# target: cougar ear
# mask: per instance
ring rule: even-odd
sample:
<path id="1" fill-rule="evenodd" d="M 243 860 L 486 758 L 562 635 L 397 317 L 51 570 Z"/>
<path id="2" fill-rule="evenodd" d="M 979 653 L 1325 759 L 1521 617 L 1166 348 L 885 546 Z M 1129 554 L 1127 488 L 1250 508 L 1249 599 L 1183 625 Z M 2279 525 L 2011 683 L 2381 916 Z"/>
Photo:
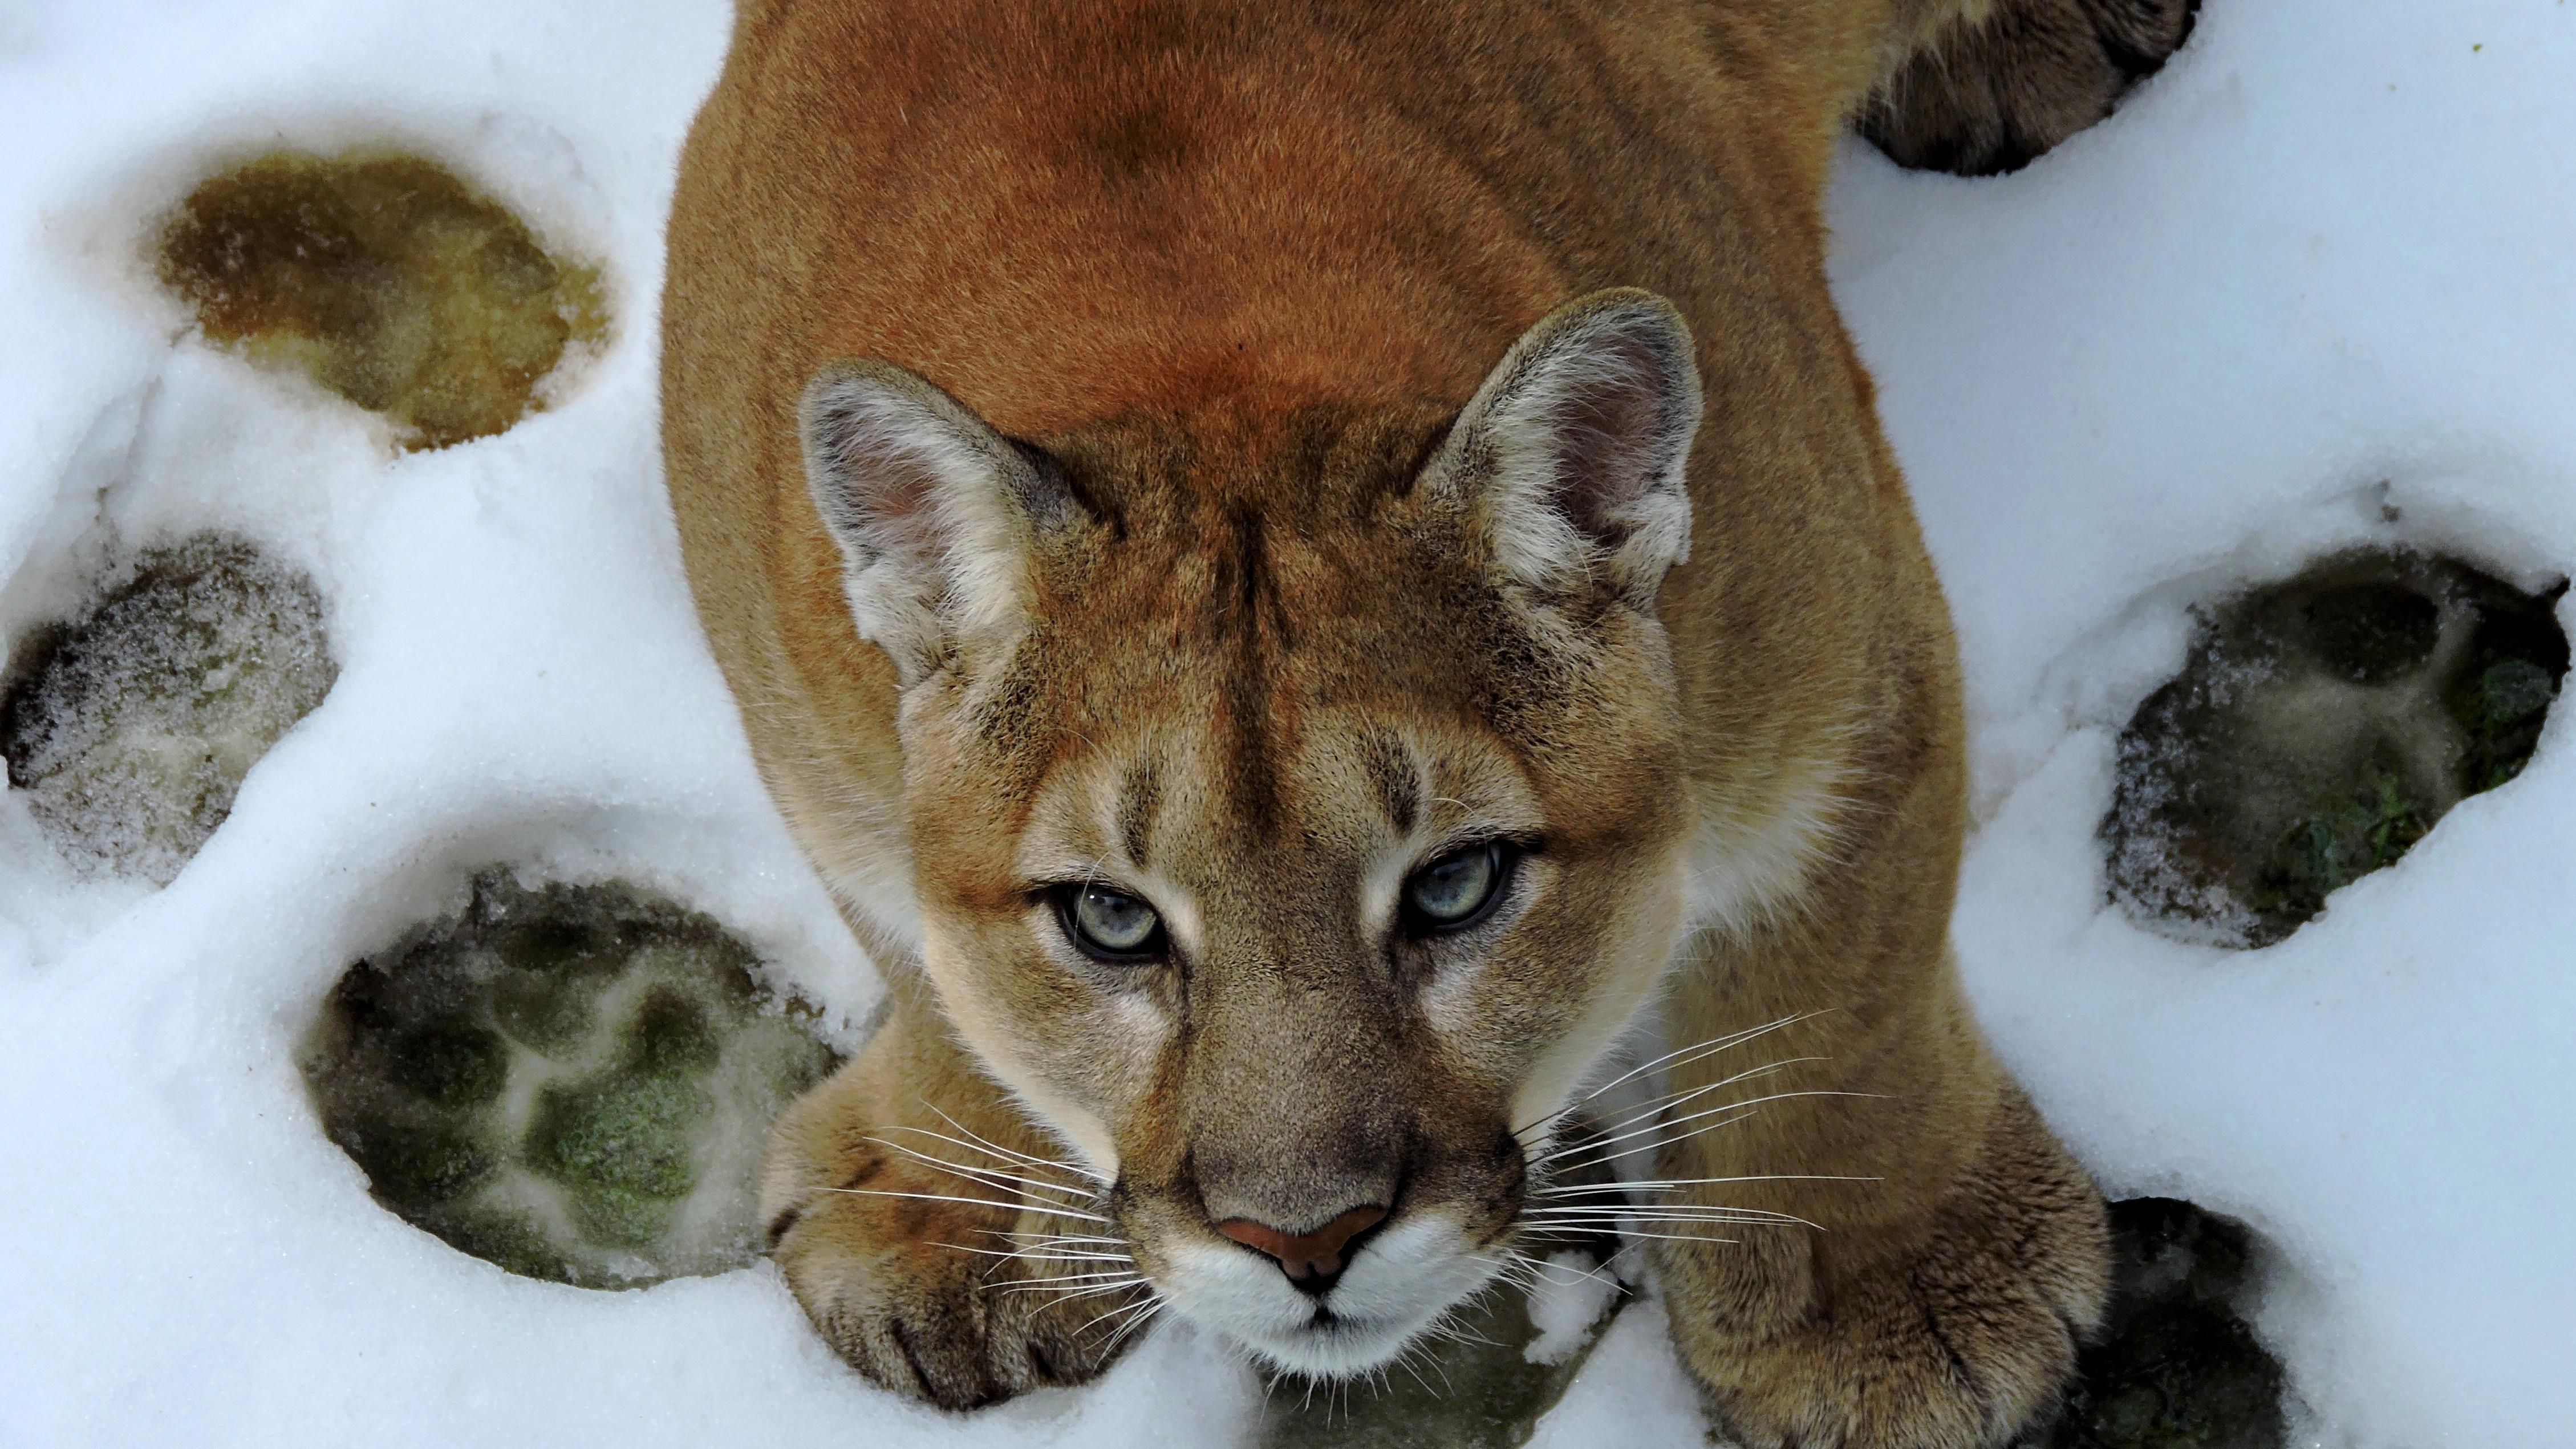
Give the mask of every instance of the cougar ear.
<path id="1" fill-rule="evenodd" d="M 1049 459 L 1001 434 L 949 394 L 899 366 L 857 359 L 827 365 L 806 386 L 798 411 L 803 460 L 811 496 L 845 563 L 845 591 L 860 634 L 887 652 L 907 689 L 969 646 L 1006 644 L 1026 624 L 1029 606 L 1028 559 L 1042 535 L 1078 517 L 1080 506 Z"/>
<path id="2" fill-rule="evenodd" d="M 1650 606 L 1668 569 L 1688 556 L 1691 514 L 1685 470 L 1703 406 L 1689 329 L 1669 301 L 1644 290 L 1619 289 L 1590 294 L 1551 313 L 1523 335 L 1467 404 L 1426 474 L 1426 481 L 1474 511 L 1499 572 L 1511 582 L 1556 595 L 1610 590 L 1641 608 Z"/>

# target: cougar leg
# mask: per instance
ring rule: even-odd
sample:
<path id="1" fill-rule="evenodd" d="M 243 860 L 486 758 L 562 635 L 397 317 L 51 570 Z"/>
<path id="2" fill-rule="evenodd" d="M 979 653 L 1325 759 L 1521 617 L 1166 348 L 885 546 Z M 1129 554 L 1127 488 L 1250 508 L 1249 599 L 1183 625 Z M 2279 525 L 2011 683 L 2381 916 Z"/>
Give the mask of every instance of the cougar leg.
<path id="1" fill-rule="evenodd" d="M 899 975 L 887 1014 L 863 1050 L 839 1072 L 792 1105 L 774 1129 L 764 1170 L 761 1216 L 774 1259 L 819 1332 L 856 1370 L 882 1386 L 951 1408 L 971 1408 L 1045 1384 L 1081 1382 L 1107 1366 L 1119 1343 L 1110 1314 L 1143 1301 L 1109 1244 L 1055 1240 L 1111 1236 L 1099 1217 L 1102 1192 L 968 1060 L 917 978 Z"/>
<path id="2" fill-rule="evenodd" d="M 1958 728 L 1939 676 L 1925 674 L 1915 689 L 1891 688 L 1876 712 L 1878 744 L 1863 747 L 1828 857 L 1813 866 L 1798 897 L 1763 920 L 1705 933 L 1692 944 L 1666 1011 L 1675 1047 L 1781 1023 L 1736 1045 L 1675 1061 L 1661 1123 L 1656 1180 L 1690 1184 L 1653 1200 L 1710 1209 L 1707 1222 L 1664 1211 L 1648 1224 L 1678 1344 L 1728 1431 L 1748 1449 L 1787 1445 L 1882 1449 L 1988 1449 L 2047 1410 L 2072 1369 L 2078 1342 L 2098 1324 L 2109 1277 L 2105 1209 L 2091 1183 L 2051 1136 L 1979 1035 L 1946 944 L 1963 810 Z"/>

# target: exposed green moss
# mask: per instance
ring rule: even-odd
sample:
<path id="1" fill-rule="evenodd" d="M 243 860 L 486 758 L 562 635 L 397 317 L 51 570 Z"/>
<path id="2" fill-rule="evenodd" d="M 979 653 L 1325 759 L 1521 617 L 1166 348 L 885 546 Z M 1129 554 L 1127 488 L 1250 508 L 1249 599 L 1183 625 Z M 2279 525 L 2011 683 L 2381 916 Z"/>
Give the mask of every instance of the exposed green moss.
<path id="1" fill-rule="evenodd" d="M 324 386 L 395 421 L 411 446 L 433 448 L 503 431 L 530 409 L 540 384 L 571 345 L 599 340 L 606 323 L 597 270 L 550 256 L 510 211 L 424 158 L 386 151 L 354 151 L 331 157 L 280 151 L 209 179 L 185 197 L 161 236 L 160 277 L 191 305 L 209 338 L 239 345 L 263 363 L 304 371 Z"/>
<path id="2" fill-rule="evenodd" d="M 575 1188 L 595 1188 L 664 1199 L 684 1197 L 697 1180 L 691 1160 L 696 1131 L 713 1112 L 713 1098 L 686 1076 L 665 1072 L 630 1070 L 569 1088 L 548 1088 L 540 1097 L 527 1144 L 528 1165 Z"/>
<path id="3" fill-rule="evenodd" d="M 80 620 L 44 628 L 14 648 L 10 684 L 0 708 L 0 745 L 12 787 L 26 791 L 33 814 L 77 866 L 168 882 L 223 821 L 252 765 L 326 694 L 337 673 L 323 640 L 321 600 L 303 576 L 264 560 L 246 543 L 209 534 L 141 554 L 115 574 L 120 579 Z"/>
<path id="4" fill-rule="evenodd" d="M 2390 765 L 2367 765 L 2347 795 L 2320 800 L 2283 835 L 2262 863 L 2249 902 L 2261 917 L 2282 920 L 2306 920 L 2321 912 L 2327 895 L 2363 875 L 2395 862 L 2431 829 L 2427 813 Z"/>
<path id="5" fill-rule="evenodd" d="M 2556 592 L 2525 607 L 2493 610 L 2482 621 L 2471 642 L 2470 658 L 2443 703 L 2469 737 L 2465 768 L 2476 789 L 2494 788 L 2517 776 L 2536 748 L 2548 707 L 2557 696 L 2569 663 L 2569 647 L 2548 606 L 2557 598 Z"/>
<path id="6" fill-rule="evenodd" d="M 2331 892 L 2402 857 L 2463 797 L 2510 781 L 2529 760 L 2568 664 L 2568 646 L 2552 609 L 2561 589 L 2532 596 L 2457 562 L 2378 552 L 2331 559 L 2296 578 L 2209 609 L 2182 674 L 2143 702 L 2120 741 L 2114 803 L 2104 823 L 2113 895 L 2144 921 L 2241 945 L 2269 945 L 2320 912 Z"/>
<path id="7" fill-rule="evenodd" d="M 677 1206 L 675 1197 L 622 1190 L 613 1186 L 593 1185 L 576 1192 L 569 1201 L 575 1227 L 592 1243 L 647 1253 L 665 1237 L 673 1223 Z"/>
<path id="8" fill-rule="evenodd" d="M 379 1121 L 354 1129 L 342 1142 L 381 1194 L 423 1204 L 446 1204 L 487 1183 L 499 1163 L 496 1155 L 468 1129 Z"/>
<path id="9" fill-rule="evenodd" d="M 752 1185 L 768 1120 L 833 1067 L 833 1054 L 757 986 L 752 955 L 706 919 L 618 887 L 519 887 L 497 873 L 478 880 L 469 911 L 349 970 L 332 992 L 306 1050 L 305 1068 L 327 1132 L 365 1168 L 378 1199 L 413 1223 L 514 1272 L 601 1287 L 630 1286 L 677 1274 L 721 1271 L 757 1256 Z"/>

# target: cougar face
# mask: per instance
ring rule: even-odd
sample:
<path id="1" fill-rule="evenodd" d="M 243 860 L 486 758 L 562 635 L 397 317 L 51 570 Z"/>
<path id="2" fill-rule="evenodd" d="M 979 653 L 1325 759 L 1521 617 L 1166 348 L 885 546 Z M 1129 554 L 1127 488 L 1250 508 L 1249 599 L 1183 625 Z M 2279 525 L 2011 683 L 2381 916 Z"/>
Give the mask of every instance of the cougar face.
<path id="1" fill-rule="evenodd" d="M 1659 298 L 1620 291 L 1574 304 L 1533 330 L 1457 417 L 1395 400 L 1225 400 L 1185 418 L 1118 419 L 1034 444 L 1007 438 L 921 379 L 880 364 L 841 364 L 815 379 L 802 413 L 809 481 L 847 561 L 852 612 L 902 672 L 901 731 L 923 963 L 948 1019 L 984 1067 L 1105 1182 L 1113 1227 L 1169 1304 L 1287 1369 L 1340 1374 L 1382 1363 L 1497 1270 L 1496 1244 L 1515 1230 L 1529 1160 L 1582 1077 L 1653 988 L 1681 925 L 1685 808 L 1676 695 L 1653 592 L 1688 537 L 1680 473 L 1700 404 L 1687 335 Z"/>

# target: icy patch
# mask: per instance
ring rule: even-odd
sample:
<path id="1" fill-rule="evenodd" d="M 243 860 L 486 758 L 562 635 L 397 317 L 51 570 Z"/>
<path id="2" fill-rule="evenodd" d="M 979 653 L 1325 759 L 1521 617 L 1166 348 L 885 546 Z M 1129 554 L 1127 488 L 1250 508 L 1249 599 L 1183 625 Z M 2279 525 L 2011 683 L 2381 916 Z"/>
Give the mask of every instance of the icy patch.
<path id="1" fill-rule="evenodd" d="M 329 1136 L 363 1167 L 379 1202 L 454 1246 L 523 1275 L 611 1289 L 728 1270 L 759 1257 L 755 1177 L 769 1122 L 786 1103 L 830 1071 L 835 1055 L 805 1030 L 798 1007 L 766 997 L 752 974 L 758 959 L 705 918 L 619 887 L 550 885 L 532 892 L 493 872 L 477 880 L 468 912 L 350 969 L 331 993 L 306 1046 L 304 1068 Z"/>
<path id="2" fill-rule="evenodd" d="M 2120 740 L 2114 803 L 2104 825 L 2112 893 L 2140 921 L 2181 937 L 2242 946 L 2270 945 L 2320 913 L 2330 893 L 2397 860 L 2462 799 L 2512 780 L 2530 759 L 2568 663 L 2568 642 L 2550 614 L 2558 591 L 2532 596 L 2466 565 L 2403 552 L 2345 555 L 2207 610 L 2184 671 L 2141 704 Z"/>
<path id="3" fill-rule="evenodd" d="M 326 158 L 299 152 L 276 152 L 204 181 L 185 198 L 161 235 L 160 278 L 191 305 L 205 334 L 272 366 L 303 372 L 332 391 L 393 421 L 406 447 L 435 448 L 504 431 L 541 400 L 541 387 L 569 353 L 595 349 L 607 329 L 598 269 L 551 256 L 516 215 L 430 161 L 400 153 L 360 150 Z"/>
<path id="4" fill-rule="evenodd" d="M 247 771 L 295 722 L 319 704 L 337 674 L 323 635 L 321 600 L 304 576 L 265 561 L 247 543 L 201 534 L 176 546 L 139 554 L 81 620 L 44 627 L 14 653 L 12 684 L 0 706 L 0 753 L 6 756 L 9 782 L 76 867 L 169 882 L 226 818 Z"/>

